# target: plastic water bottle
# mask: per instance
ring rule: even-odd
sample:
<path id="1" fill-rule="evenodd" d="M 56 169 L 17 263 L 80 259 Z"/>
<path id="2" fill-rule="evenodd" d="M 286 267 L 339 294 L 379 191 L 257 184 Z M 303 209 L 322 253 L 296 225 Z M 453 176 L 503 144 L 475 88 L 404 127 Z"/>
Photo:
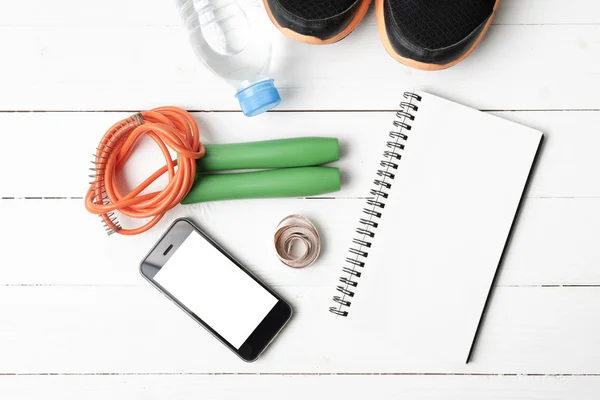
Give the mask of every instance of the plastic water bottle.
<path id="1" fill-rule="evenodd" d="M 279 104 L 280 96 L 272 80 L 267 76 L 271 58 L 271 46 L 266 29 L 268 25 L 266 12 L 256 0 L 237 1 L 233 0 L 176 0 L 177 6 L 190 38 L 191 43 L 196 54 L 215 74 L 221 77 L 236 89 L 236 96 L 245 116 L 254 116 L 273 108 Z"/>

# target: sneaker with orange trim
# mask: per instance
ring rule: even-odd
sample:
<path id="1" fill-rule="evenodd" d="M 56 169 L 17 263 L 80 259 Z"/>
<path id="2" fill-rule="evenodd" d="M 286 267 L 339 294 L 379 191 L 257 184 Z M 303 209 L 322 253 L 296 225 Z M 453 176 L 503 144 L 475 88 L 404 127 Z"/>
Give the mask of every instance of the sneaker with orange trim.
<path id="1" fill-rule="evenodd" d="M 453 66 L 467 57 L 481 41 L 491 24 L 501 0 L 376 0 L 376 15 L 378 28 L 382 42 L 390 55 L 400 62 L 415 68 L 427 70 L 438 70 Z"/>
<path id="2" fill-rule="evenodd" d="M 313 44 L 327 44 L 337 42 L 351 33 L 364 17 L 372 0 L 264 0 L 265 7 L 270 18 L 277 28 L 290 38 L 301 42 Z"/>

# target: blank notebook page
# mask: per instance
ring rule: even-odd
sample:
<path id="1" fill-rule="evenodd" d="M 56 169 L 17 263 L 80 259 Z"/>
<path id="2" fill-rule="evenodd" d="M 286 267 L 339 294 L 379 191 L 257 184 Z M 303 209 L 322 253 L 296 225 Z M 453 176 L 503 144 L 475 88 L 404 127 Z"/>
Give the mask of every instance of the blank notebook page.
<path id="1" fill-rule="evenodd" d="M 419 359 L 465 363 L 497 268 L 542 137 L 541 132 L 448 101 L 426 93 L 416 92 L 422 97 L 414 116 L 402 154 L 385 205 L 358 285 L 348 317 L 362 329 L 374 332 L 374 340 L 387 340 L 395 356 Z"/>

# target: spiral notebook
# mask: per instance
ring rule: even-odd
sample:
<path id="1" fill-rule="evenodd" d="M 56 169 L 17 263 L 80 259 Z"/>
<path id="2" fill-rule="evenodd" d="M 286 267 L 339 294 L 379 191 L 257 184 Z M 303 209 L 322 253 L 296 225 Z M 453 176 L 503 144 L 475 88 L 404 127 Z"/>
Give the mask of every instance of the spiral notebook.
<path id="1" fill-rule="evenodd" d="M 417 91 L 405 93 L 388 139 L 381 141 L 384 151 L 370 195 L 363 210 L 330 311 L 355 322 L 364 330 L 372 330 L 375 340 L 386 340 L 404 349 L 398 354 L 415 354 L 432 359 L 468 362 L 488 302 L 489 296 L 543 136 L 541 132 L 443 99 L 427 93 Z"/>

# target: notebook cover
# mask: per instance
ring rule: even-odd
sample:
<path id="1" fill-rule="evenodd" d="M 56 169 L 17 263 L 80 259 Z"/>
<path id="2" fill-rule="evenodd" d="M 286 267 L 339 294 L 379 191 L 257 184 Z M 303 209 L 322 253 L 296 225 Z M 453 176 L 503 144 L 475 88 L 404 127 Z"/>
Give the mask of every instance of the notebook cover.
<path id="1" fill-rule="evenodd" d="M 394 174 L 390 189 L 378 187 L 388 193 L 388 197 L 379 199 L 383 207 L 366 207 L 380 213 L 381 217 L 367 213 L 367 218 L 378 222 L 368 251 L 352 297 L 348 317 L 363 333 L 370 332 L 372 339 L 388 341 L 398 357 L 453 362 L 466 362 L 478 327 L 537 153 L 543 136 L 540 132 L 423 92 L 415 92 L 420 99 L 407 97 L 418 108 L 405 110 L 415 118 L 400 117 L 397 131 L 406 134 L 390 141 L 403 146 L 388 145 L 401 159 L 390 158 L 398 167 L 383 169 Z"/>

